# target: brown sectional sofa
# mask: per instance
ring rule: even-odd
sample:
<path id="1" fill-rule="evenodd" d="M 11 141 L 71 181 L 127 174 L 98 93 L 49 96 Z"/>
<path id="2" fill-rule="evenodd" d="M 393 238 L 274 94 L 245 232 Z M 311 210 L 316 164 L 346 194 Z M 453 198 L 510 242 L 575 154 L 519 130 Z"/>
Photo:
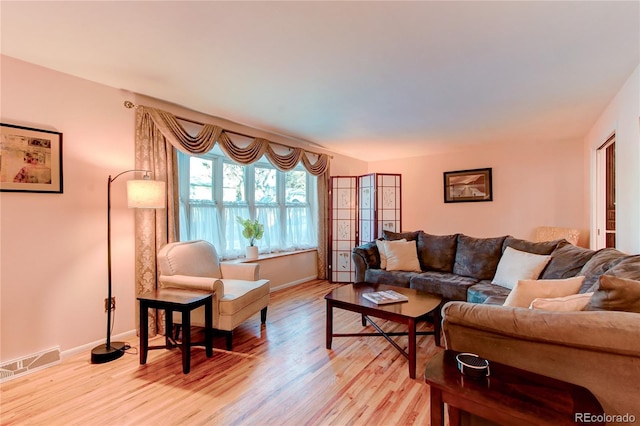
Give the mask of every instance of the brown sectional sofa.
<path id="1" fill-rule="evenodd" d="M 640 424 L 640 255 L 628 255 L 614 249 L 591 250 L 574 246 L 563 240 L 543 243 L 536 243 L 511 237 L 475 238 L 463 235 L 435 236 L 419 231 L 399 234 L 387 233 L 385 239 L 416 238 L 421 272 L 386 271 L 379 268 L 379 255 L 375 242 L 355 248 L 352 255 L 358 281 L 384 283 L 420 289 L 440 294 L 449 301 L 442 308 L 442 326 L 446 348 L 464 352 L 472 352 L 491 360 L 583 386 L 592 392 L 604 408 L 607 424 Z M 550 254 L 551 259 L 541 273 L 539 279 L 558 279 L 584 275 L 580 293 L 595 292 L 585 310 L 561 312 L 506 306 L 501 306 L 511 290 L 491 283 L 501 255 L 507 247 L 538 254 Z M 606 282 L 623 281 L 623 287 L 608 290 Z"/>

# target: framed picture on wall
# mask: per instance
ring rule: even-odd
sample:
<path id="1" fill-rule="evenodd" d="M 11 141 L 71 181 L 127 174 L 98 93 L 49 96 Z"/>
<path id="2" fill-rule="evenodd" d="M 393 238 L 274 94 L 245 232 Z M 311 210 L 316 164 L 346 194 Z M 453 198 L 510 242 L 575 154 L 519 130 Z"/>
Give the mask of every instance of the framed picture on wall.
<path id="1" fill-rule="evenodd" d="M 63 189 L 62 146 L 62 133 L 53 131 L 25 127 L 8 124 L 0 123 L 0 191 L 17 192 L 62 193 Z"/>
<path id="2" fill-rule="evenodd" d="M 493 201 L 492 180 L 492 168 L 483 168 L 481 169 L 464 170 L 448 172 L 444 172 L 444 203 Z"/>

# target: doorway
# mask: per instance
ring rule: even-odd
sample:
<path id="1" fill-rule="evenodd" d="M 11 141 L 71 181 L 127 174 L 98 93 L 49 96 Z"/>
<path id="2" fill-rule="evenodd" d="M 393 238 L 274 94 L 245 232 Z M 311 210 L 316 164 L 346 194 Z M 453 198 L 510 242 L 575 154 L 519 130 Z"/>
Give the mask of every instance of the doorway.
<path id="1" fill-rule="evenodd" d="M 597 194 L 596 209 L 596 248 L 598 249 L 607 247 L 616 248 L 616 206 L 615 139 L 615 133 L 596 151 L 596 177 L 597 181 L 596 186 Z"/>

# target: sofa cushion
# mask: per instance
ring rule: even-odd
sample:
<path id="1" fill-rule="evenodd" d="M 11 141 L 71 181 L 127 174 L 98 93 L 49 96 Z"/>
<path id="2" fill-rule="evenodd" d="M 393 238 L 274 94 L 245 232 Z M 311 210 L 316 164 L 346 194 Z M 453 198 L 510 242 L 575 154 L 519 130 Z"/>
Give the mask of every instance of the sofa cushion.
<path id="1" fill-rule="evenodd" d="M 507 236 L 503 244 L 503 252 L 509 247 L 522 251 L 542 255 L 548 255 L 552 253 L 563 240 L 548 241 L 542 242 L 534 242 L 516 238 L 511 236 Z"/>
<path id="2" fill-rule="evenodd" d="M 376 240 L 375 243 L 377 247 L 380 260 L 380 269 L 387 269 L 387 247 L 392 244 L 396 244 L 398 243 L 405 242 L 408 240 L 404 239 L 390 241 L 384 240 Z"/>
<path id="3" fill-rule="evenodd" d="M 453 273 L 464 276 L 475 278 L 479 280 L 490 280 L 494 278 L 498 263 L 502 254 L 502 246 L 506 237 L 484 238 L 477 238 L 459 234 L 457 240 L 457 247 Z"/>
<path id="4" fill-rule="evenodd" d="M 518 250 L 507 246 L 500 260 L 494 277 L 491 283 L 511 289 L 513 289 L 518 281 L 524 279 L 538 279 L 542 270 L 546 266 L 550 259 L 550 255 L 541 255 Z"/>
<path id="5" fill-rule="evenodd" d="M 418 235 L 418 256 L 422 270 L 427 271 L 452 272 L 455 260 L 457 241 L 457 234 L 449 235 L 433 235 L 422 232 Z"/>
<path id="6" fill-rule="evenodd" d="M 559 279 L 568 278 L 576 276 L 595 253 L 595 251 L 575 246 L 567 242 L 563 242 L 553 251 L 551 259 L 541 274 L 541 279 Z"/>
<path id="7" fill-rule="evenodd" d="M 417 240 L 419 234 L 423 231 L 419 231 L 401 232 L 399 233 L 386 230 L 383 230 L 383 239 L 388 240 L 396 240 L 405 239 L 408 241 Z"/>
<path id="8" fill-rule="evenodd" d="M 590 292 L 597 290 L 599 277 L 612 267 L 612 265 L 616 262 L 629 255 L 612 248 L 604 248 L 596 251 L 596 252 L 583 267 L 578 274 L 586 277 L 579 292 L 581 293 Z"/>
<path id="9" fill-rule="evenodd" d="M 553 280 L 520 280 L 509 294 L 503 305 L 506 306 L 528 308 L 534 299 L 539 298 L 553 298 L 577 294 L 585 277 L 579 276 L 570 278 Z"/>
<path id="10" fill-rule="evenodd" d="M 417 255 L 416 241 L 409 241 L 401 242 L 403 240 L 397 241 L 389 241 L 385 248 L 387 256 L 387 271 L 406 271 L 421 272 L 420 266 Z"/>
<path id="11" fill-rule="evenodd" d="M 482 280 L 467 289 L 467 302 L 476 303 L 483 303 L 498 304 L 502 305 L 508 296 L 511 290 L 507 288 L 493 284 L 488 280 Z"/>
<path id="12" fill-rule="evenodd" d="M 537 309 L 551 311 L 580 311 L 584 309 L 589 302 L 593 294 L 591 291 L 590 293 L 576 294 L 562 297 L 550 298 L 537 298 L 532 301 L 529 307 L 531 309 Z"/>
<path id="13" fill-rule="evenodd" d="M 417 275 L 410 279 L 410 287 L 417 290 L 441 295 L 444 299 L 451 300 L 459 300 L 464 301 L 467 297 L 467 289 L 471 286 L 478 282 L 476 279 L 445 272 L 429 271 Z"/>
<path id="14" fill-rule="evenodd" d="M 411 278 L 420 273 L 416 272 L 394 271 L 388 271 L 380 269 L 367 269 L 365 272 L 365 282 L 375 284 L 385 284 L 408 288 Z"/>
<path id="15" fill-rule="evenodd" d="M 633 312 L 640 313 L 640 281 L 608 275 L 602 275 L 599 279 L 599 287 L 595 292 L 585 310 L 590 310 L 595 311 L 600 310 Z"/>

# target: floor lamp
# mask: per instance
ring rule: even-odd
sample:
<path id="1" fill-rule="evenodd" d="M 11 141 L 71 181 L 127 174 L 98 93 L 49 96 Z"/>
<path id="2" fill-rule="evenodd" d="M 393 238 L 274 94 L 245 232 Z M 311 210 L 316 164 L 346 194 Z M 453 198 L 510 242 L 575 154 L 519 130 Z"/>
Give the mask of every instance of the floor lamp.
<path id="1" fill-rule="evenodd" d="M 128 207 L 133 208 L 164 208 L 166 200 L 165 183 L 161 181 L 151 180 L 150 175 L 151 171 L 145 170 L 131 169 L 120 173 L 113 177 L 109 176 L 107 190 L 107 251 L 108 273 L 108 296 L 105 304 L 105 308 L 107 312 L 107 327 L 106 342 L 92 349 L 91 356 L 91 362 L 95 364 L 110 362 L 121 357 L 124 353 L 126 344 L 123 342 L 111 342 L 111 318 L 114 307 L 112 300 L 111 243 L 111 183 L 125 173 L 140 172 L 146 173 L 142 180 L 131 180 L 127 182 L 127 189 Z"/>

